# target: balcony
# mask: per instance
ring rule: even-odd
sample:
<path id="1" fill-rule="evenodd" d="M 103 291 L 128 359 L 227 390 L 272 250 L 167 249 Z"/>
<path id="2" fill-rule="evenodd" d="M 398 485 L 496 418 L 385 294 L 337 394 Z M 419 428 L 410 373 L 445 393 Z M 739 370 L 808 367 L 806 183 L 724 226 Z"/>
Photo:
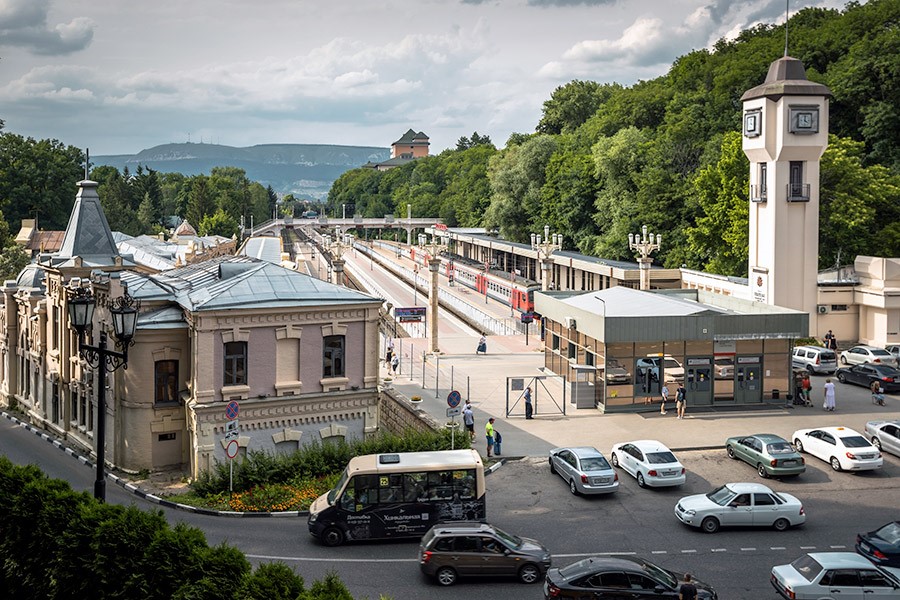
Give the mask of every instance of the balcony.
<path id="1" fill-rule="evenodd" d="M 787 202 L 809 202 L 810 198 L 810 184 L 796 183 L 788 183 L 786 187 L 787 189 Z"/>
<path id="2" fill-rule="evenodd" d="M 750 201 L 757 203 L 763 203 L 767 202 L 767 186 L 763 185 L 750 185 Z"/>

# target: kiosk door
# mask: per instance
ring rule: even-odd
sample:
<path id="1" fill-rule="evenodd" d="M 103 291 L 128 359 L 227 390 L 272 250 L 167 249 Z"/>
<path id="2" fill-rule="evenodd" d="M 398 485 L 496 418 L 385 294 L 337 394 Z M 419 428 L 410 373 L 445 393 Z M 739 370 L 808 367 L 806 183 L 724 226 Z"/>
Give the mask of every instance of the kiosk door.
<path id="1" fill-rule="evenodd" d="M 712 366 L 713 362 L 711 357 L 687 357 L 686 361 L 685 382 L 687 406 L 711 405 L 713 401 Z"/>
<path id="2" fill-rule="evenodd" d="M 762 356 L 738 356 L 736 360 L 735 371 L 735 402 L 739 404 L 758 403 L 762 402 Z"/>

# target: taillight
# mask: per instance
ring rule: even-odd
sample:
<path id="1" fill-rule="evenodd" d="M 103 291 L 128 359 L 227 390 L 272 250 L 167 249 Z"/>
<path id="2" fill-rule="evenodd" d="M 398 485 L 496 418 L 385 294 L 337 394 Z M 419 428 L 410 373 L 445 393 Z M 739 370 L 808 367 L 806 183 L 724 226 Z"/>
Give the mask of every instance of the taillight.
<path id="1" fill-rule="evenodd" d="M 873 361 L 875 363 L 881 363 L 881 359 L 877 358 L 874 358 Z"/>
<path id="2" fill-rule="evenodd" d="M 895 378 L 886 376 L 882 378 L 882 381 L 889 383 L 893 383 Z"/>
<path id="3" fill-rule="evenodd" d="M 619 477 L 618 479 L 618 474 L 616 473 L 614 473 L 614 481 L 618 481 Z"/>
<path id="4" fill-rule="evenodd" d="M 655 477 L 658 476 L 658 472 L 655 470 L 650 470 L 649 472 L 648 470 L 648 475 L 651 476 Z"/>
<path id="5" fill-rule="evenodd" d="M 820 356 L 817 355 L 816 358 L 816 364 L 819 365 L 821 364 L 820 360 Z"/>
<path id="6" fill-rule="evenodd" d="M 846 452 L 846 457 L 850 459 L 856 459 L 856 457 L 853 453 L 849 452 Z"/>
<path id="7" fill-rule="evenodd" d="M 430 562 L 430 559 L 432 555 L 432 551 L 423 551 L 421 560 L 422 564 L 426 564 Z"/>
<path id="8" fill-rule="evenodd" d="M 802 457 L 800 457 L 801 464 L 804 464 L 805 466 L 805 459 Z"/>
<path id="9" fill-rule="evenodd" d="M 684 467 L 682 467 L 681 472 L 682 475 L 685 474 L 686 470 Z"/>
<path id="10" fill-rule="evenodd" d="M 560 596 L 561 590 L 558 586 L 554 585 L 553 583 L 547 582 L 546 589 L 547 596 L 550 598 L 556 598 Z"/>
<path id="11" fill-rule="evenodd" d="M 803 506 L 801 505 L 799 512 L 800 515 L 804 515 L 805 514 L 805 510 Z"/>
<path id="12" fill-rule="evenodd" d="M 584 473 L 583 475 L 582 473 L 581 478 L 582 483 L 588 483 L 588 478 Z"/>
<path id="13" fill-rule="evenodd" d="M 873 554 L 876 558 L 883 559 L 887 559 L 887 556 L 878 550 L 877 549 L 873 549 Z"/>
<path id="14" fill-rule="evenodd" d="M 777 466 L 777 459 L 772 459 L 770 462 L 770 466 L 775 467 Z"/>

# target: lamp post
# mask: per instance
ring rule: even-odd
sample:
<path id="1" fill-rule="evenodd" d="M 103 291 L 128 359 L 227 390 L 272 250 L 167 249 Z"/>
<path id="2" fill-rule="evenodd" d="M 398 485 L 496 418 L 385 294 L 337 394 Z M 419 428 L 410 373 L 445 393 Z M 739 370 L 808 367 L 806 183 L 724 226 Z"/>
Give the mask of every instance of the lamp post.
<path id="1" fill-rule="evenodd" d="M 133 342 L 140 303 L 131 297 L 126 290 L 124 295 L 111 301 L 109 309 L 112 318 L 116 345 L 121 351 L 108 349 L 106 332 L 100 329 L 98 346 L 85 344 L 85 331 L 92 326 L 95 298 L 89 289 L 79 286 L 71 288 L 68 293 L 67 303 L 69 322 L 78 334 L 78 348 L 80 357 L 97 370 L 97 428 L 95 434 L 97 461 L 94 497 L 104 503 L 106 498 L 105 462 L 106 396 L 106 378 L 107 371 L 113 372 L 121 367 L 127 369 L 128 355 L 128 348 Z"/>
<path id="2" fill-rule="evenodd" d="M 545 226 L 543 238 L 540 234 L 531 233 L 531 246 L 537 253 L 542 273 L 542 291 L 546 291 L 551 288 L 552 270 L 553 262 L 551 256 L 554 251 L 561 250 L 563 241 L 563 235 L 555 233 L 551 235 L 549 226 Z"/>
<path id="3" fill-rule="evenodd" d="M 650 253 L 660 248 L 661 242 L 661 234 L 655 234 L 655 244 L 653 233 L 648 234 L 648 225 L 642 225 L 642 233 L 636 234 L 629 233 L 629 249 L 638 251 L 641 255 L 638 260 L 640 271 L 640 290 L 650 290 L 650 267 L 652 260 L 649 256 Z"/>
<path id="4" fill-rule="evenodd" d="M 332 261 L 335 277 L 335 283 L 338 285 L 344 285 L 343 278 L 343 273 L 344 261 L 342 257 L 347 248 L 350 247 L 349 239 L 351 236 L 342 234 L 339 227 L 335 227 L 334 241 L 329 240 L 329 249 L 333 256 Z"/>
<path id="5" fill-rule="evenodd" d="M 430 243 L 426 242 L 427 238 L 424 234 L 419 237 L 421 247 L 427 251 L 429 256 L 428 265 L 430 276 L 428 322 L 430 352 L 436 354 L 440 352 L 438 342 L 438 321 L 439 293 L 438 278 L 441 262 L 438 256 L 440 252 L 445 250 L 447 246 L 439 242 L 433 235 Z"/>

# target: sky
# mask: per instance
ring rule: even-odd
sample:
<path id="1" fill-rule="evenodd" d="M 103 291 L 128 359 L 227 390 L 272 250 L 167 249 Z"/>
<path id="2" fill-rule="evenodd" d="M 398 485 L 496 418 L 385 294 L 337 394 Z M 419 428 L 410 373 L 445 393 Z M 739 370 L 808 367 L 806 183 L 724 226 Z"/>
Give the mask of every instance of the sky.
<path id="1" fill-rule="evenodd" d="M 410 128 L 430 136 L 432 154 L 455 147 L 458 139 L 477 131 L 502 148 L 511 133 L 533 133 L 552 90 L 575 79 L 631 84 L 665 74 L 676 58 L 760 23 L 783 23 L 787 1 L 792 13 L 807 6 L 842 8 L 846 0 L 378 0 L 208 0 L 136 2 L 132 0 L 0 0 L 0 116 L 8 132 L 90 149 L 91 155 L 128 154 L 169 142 L 216 143 L 235 146 L 275 143 L 331 144 L 387 147 Z"/>

